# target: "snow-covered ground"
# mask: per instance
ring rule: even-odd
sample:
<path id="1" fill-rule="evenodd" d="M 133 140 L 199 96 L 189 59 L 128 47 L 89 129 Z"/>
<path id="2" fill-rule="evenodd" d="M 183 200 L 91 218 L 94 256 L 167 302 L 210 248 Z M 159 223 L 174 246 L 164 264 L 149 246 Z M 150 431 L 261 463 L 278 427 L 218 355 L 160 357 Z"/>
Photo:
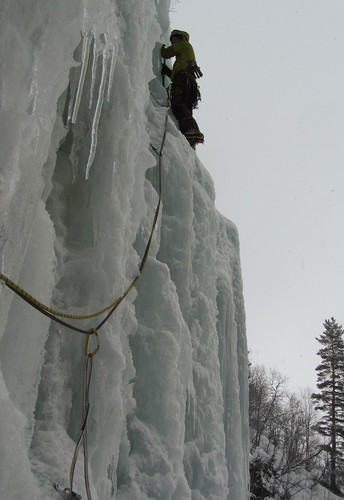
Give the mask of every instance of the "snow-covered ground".
<path id="1" fill-rule="evenodd" d="M 152 224 L 158 196 L 158 156 L 150 146 L 160 149 L 167 112 L 167 135 L 162 158 L 162 208 L 142 278 L 99 331 L 100 351 L 94 356 L 88 424 L 88 458 L 92 499 L 157 499 L 247 499 L 248 467 L 248 364 L 238 238 L 235 226 L 215 210 L 213 181 L 179 131 L 166 104 L 166 93 L 159 76 L 159 47 L 169 39 L 169 0 L 58 0 L 51 2 L 16 0 L 2 2 L 0 7 L 1 71 L 1 103 L 0 224 L 1 272 L 45 304 L 70 314 L 86 315 L 104 308 L 122 294 L 137 275 Z M 59 499 L 51 483 L 68 486 L 71 461 L 82 424 L 81 403 L 85 336 L 48 320 L 3 285 L 0 290 L 1 321 L 0 326 L 0 498 Z M 86 498 L 81 452 L 74 475 L 74 490 Z M 84 329 L 96 328 L 100 319 L 71 322 Z"/>

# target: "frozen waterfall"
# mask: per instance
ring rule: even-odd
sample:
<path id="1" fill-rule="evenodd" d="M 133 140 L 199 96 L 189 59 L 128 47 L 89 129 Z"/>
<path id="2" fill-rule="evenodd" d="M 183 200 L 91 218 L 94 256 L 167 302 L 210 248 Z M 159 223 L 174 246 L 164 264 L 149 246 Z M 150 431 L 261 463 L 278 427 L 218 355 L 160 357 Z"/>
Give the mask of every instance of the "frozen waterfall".
<path id="1" fill-rule="evenodd" d="M 243 500 L 247 499 L 248 467 L 248 364 L 238 238 L 235 226 L 216 211 L 213 181 L 180 132 L 168 107 L 159 72 L 159 49 L 169 34 L 169 0 L 57 0 L 53 2 L 17 0 L 3 2 L 0 7 L 1 69 L 1 111 L 0 218 L 1 272 L 46 305 L 73 315 L 87 315 L 101 309 L 123 294 L 137 274 L 150 232 L 157 202 L 158 154 L 167 113 L 167 131 L 162 160 L 162 206 L 143 276 L 99 332 L 100 351 L 94 357 L 88 421 L 88 463 L 92 499 L 142 500 L 146 499 Z M 1 322 L 0 327 L 0 498 L 56 499 L 62 496 L 52 488 L 53 481 L 68 488 L 71 461 L 82 424 L 82 387 L 85 336 L 46 318 L 2 284 L 0 291 Z M 82 453 L 78 456 L 72 489 L 86 498 Z M 93 319 L 77 323 L 86 330 L 96 327 Z"/>

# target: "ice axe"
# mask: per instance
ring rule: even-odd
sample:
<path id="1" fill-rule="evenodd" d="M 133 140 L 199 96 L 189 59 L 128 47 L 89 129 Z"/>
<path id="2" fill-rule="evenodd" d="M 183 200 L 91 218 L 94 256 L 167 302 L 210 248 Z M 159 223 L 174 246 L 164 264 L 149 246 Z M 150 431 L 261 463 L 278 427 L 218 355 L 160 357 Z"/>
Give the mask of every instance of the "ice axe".
<path id="1" fill-rule="evenodd" d="M 162 72 L 162 82 L 164 89 L 165 87 L 165 74 L 166 73 Z M 162 59 L 162 68 L 164 67 L 166 63 L 166 59 L 164 59 L 166 58 Z"/>

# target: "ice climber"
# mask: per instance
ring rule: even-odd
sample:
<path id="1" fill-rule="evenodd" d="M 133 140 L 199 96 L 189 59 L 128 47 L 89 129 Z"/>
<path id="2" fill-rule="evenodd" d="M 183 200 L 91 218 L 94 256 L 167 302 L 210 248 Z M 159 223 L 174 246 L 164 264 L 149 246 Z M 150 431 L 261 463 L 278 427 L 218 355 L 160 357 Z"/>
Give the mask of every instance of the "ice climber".
<path id="1" fill-rule="evenodd" d="M 172 81 L 170 97 L 171 99 L 171 108 L 174 115 L 178 121 L 180 129 L 193 147 L 198 143 L 202 143 L 204 139 L 203 135 L 200 131 L 196 122 L 192 115 L 192 111 L 196 106 L 199 99 L 199 93 L 196 78 L 202 76 L 200 69 L 197 65 L 193 48 L 189 41 L 189 35 L 186 31 L 172 30 L 170 37 L 171 46 L 167 47 L 164 44 L 161 48 L 161 56 L 165 59 L 176 57 L 172 70 L 164 63 L 162 66 L 162 74 L 168 76 Z"/>

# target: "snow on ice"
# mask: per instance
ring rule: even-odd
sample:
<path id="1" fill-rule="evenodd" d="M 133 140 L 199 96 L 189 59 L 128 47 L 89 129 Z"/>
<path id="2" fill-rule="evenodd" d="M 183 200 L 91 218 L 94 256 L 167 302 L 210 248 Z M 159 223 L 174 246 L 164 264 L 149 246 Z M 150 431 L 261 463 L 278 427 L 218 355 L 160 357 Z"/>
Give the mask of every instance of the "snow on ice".
<path id="1" fill-rule="evenodd" d="M 94 357 L 88 425 L 89 469 L 92 499 L 132 500 L 153 499 L 238 500 L 247 498 L 248 472 L 248 365 L 237 228 L 217 212 L 214 206 L 215 194 L 212 179 L 175 125 L 159 75 L 159 46 L 169 38 L 169 0 L 83 0 L 44 2 L 16 0 L 0 6 L 1 68 L 1 114 L 0 215 L 1 272 L 44 303 L 69 314 L 86 315 L 102 309 L 122 294 L 135 278 L 148 240 L 158 196 L 158 156 L 150 145 L 159 149 L 168 112 L 167 136 L 163 152 L 162 207 L 143 277 L 99 332 L 101 351 Z M 71 462 L 82 423 L 81 408 L 85 336 L 47 319 L 3 285 L 0 290 L 1 319 L 0 334 L 0 498 L 60 499 L 52 485 L 54 481 L 67 488 Z M 82 456 L 75 467 L 74 490 L 86 498 Z M 95 328 L 95 319 L 82 322 L 83 329 Z"/>

